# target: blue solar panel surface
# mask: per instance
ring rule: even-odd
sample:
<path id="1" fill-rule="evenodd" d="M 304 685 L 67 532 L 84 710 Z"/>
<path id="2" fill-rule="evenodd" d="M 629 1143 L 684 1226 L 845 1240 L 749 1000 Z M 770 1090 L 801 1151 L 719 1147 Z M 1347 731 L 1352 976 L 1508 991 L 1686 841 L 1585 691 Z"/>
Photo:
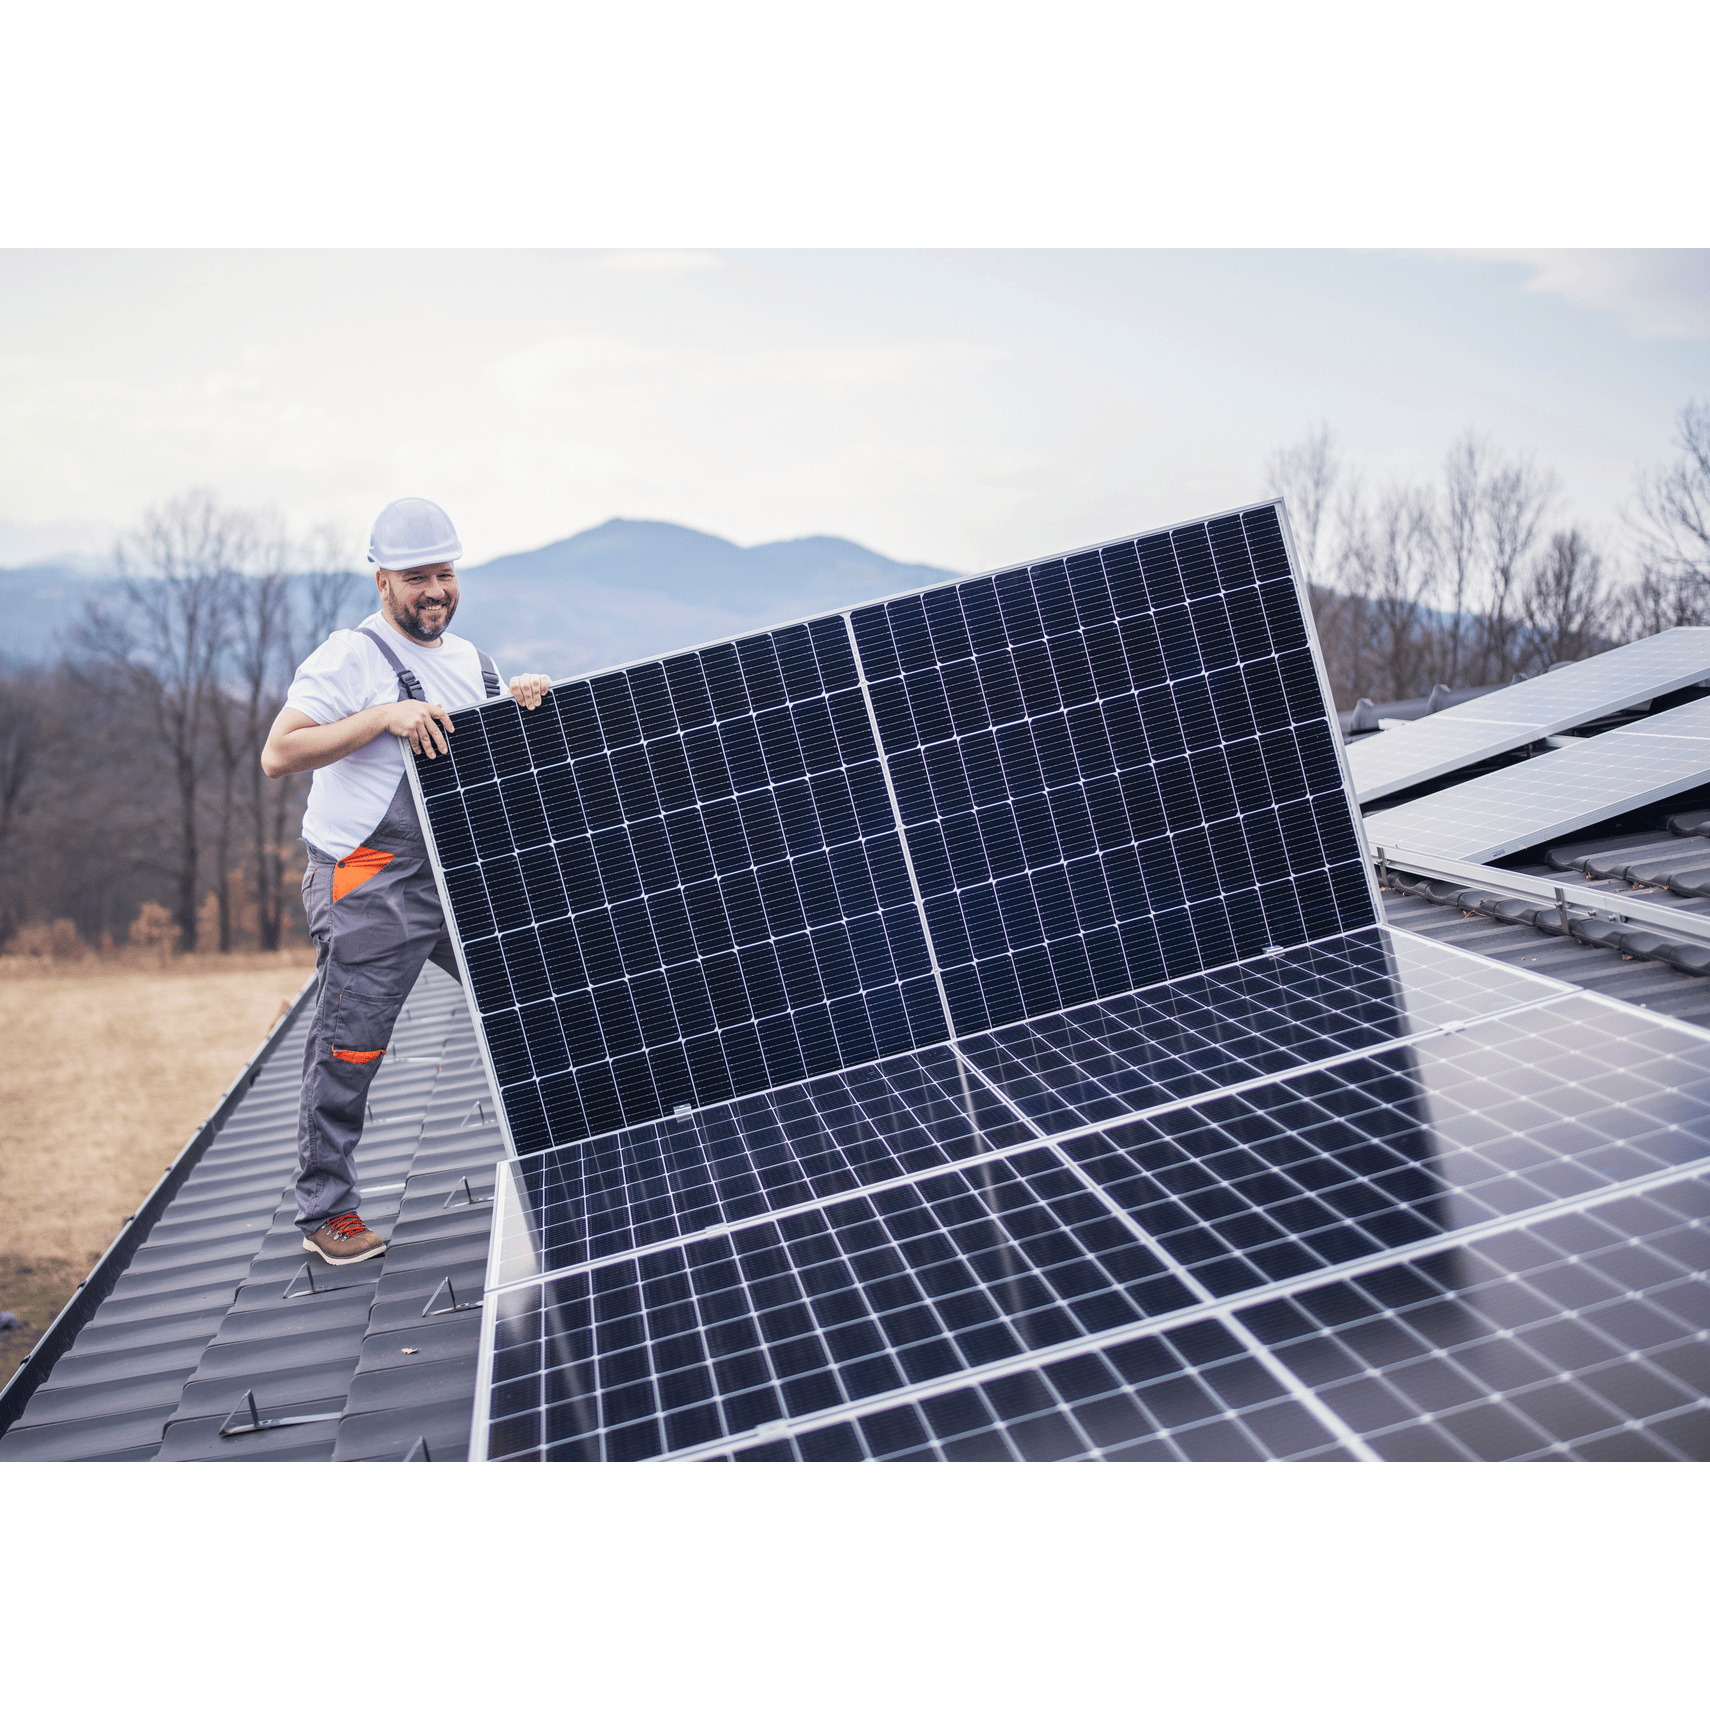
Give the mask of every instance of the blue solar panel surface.
<path id="1" fill-rule="evenodd" d="M 420 789 L 512 1139 L 525 1152 L 833 1070 L 1373 921 L 1376 913 L 1276 512 L 1265 508 L 567 684 L 531 714 L 506 701 L 462 712 L 450 756 L 419 764 Z"/>
<path id="2" fill-rule="evenodd" d="M 1479 1240 L 1651 1191 L 1710 1166 L 1710 1037 L 1381 928 L 1321 678 L 1276 509 L 1266 506 L 558 686 L 537 712 L 501 702 L 459 713 L 450 758 L 420 764 L 416 781 L 516 1160 L 501 1172 L 476 1435 L 491 1458 L 1382 1458 L 1388 1451 L 1298 1372 L 1276 1313 L 1381 1276 L 1466 1277 Z M 1568 1438 L 1516 1453 L 1580 1453 Z"/>

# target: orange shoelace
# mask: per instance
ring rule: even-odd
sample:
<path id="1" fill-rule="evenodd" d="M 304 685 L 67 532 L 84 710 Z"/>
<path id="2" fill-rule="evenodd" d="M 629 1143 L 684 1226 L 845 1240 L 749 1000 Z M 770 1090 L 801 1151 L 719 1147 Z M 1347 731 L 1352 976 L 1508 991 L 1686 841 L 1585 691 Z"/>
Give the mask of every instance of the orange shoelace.
<path id="1" fill-rule="evenodd" d="M 361 1234 L 368 1233 L 366 1226 L 356 1212 L 341 1214 L 328 1220 L 324 1228 L 337 1239 L 349 1239 Z"/>

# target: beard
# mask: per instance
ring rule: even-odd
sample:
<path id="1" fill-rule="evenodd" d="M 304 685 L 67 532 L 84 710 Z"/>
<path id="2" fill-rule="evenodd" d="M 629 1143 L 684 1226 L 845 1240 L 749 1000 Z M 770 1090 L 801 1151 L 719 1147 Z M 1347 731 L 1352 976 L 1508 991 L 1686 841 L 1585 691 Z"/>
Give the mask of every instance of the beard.
<path id="1" fill-rule="evenodd" d="M 391 615 L 404 632 L 419 642 L 431 643 L 439 639 L 449 625 L 457 607 L 458 597 L 454 592 L 436 603 L 414 602 L 407 605 L 387 590 L 387 602 Z"/>

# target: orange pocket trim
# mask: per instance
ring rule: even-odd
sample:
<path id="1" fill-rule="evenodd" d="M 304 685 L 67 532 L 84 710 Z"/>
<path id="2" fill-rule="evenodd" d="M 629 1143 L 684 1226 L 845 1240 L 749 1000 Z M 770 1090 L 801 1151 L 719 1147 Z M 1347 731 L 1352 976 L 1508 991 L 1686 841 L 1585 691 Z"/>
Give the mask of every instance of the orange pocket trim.
<path id="1" fill-rule="evenodd" d="M 357 1064 L 362 1064 L 374 1061 L 384 1056 L 384 1050 L 360 1052 L 334 1048 L 331 1052 L 332 1057 L 339 1060 Z"/>
<path id="2" fill-rule="evenodd" d="M 377 873 L 394 858 L 394 854 L 373 849 L 366 846 L 360 846 L 349 855 L 336 863 L 333 882 L 333 901 L 338 901 Z"/>

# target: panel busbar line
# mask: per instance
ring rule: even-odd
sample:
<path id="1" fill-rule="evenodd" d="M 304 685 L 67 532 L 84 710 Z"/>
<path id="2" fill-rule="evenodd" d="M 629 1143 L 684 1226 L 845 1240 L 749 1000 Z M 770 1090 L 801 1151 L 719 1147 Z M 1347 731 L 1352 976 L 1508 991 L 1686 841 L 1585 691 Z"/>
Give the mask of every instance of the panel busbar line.
<path id="1" fill-rule="evenodd" d="M 512 1145 L 521 1154 L 844 1068 L 1375 921 L 1377 913 L 1322 678 L 1276 506 L 1264 506 L 558 685 L 535 712 L 502 700 L 459 711 L 449 757 L 408 761 Z"/>
<path id="2" fill-rule="evenodd" d="M 1683 627 L 1650 636 L 1564 668 L 1371 736 L 1349 747 L 1348 758 L 1357 800 L 1363 805 L 1437 777 L 1710 678 L 1710 629 Z"/>

